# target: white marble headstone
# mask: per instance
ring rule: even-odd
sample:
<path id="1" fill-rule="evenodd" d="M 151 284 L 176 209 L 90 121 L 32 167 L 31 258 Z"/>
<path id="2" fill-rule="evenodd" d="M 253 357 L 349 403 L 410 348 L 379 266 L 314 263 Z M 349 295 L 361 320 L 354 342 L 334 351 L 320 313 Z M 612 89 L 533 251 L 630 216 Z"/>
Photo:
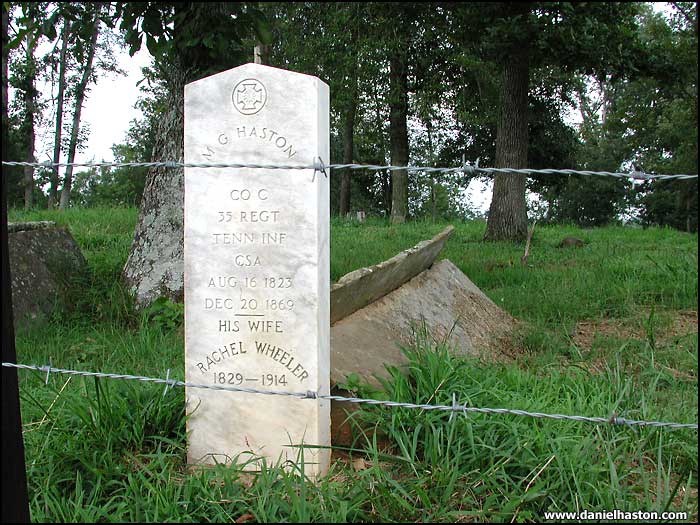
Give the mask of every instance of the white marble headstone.
<path id="1" fill-rule="evenodd" d="M 199 384 L 236 386 L 291 392 L 329 393 L 329 181 L 324 174 L 310 170 L 282 170 L 247 168 L 185 168 L 185 291 L 186 381 Z M 317 158 L 329 162 L 329 94 L 327 85 L 314 77 L 257 64 L 248 64 L 188 84 L 185 88 L 185 163 L 239 163 L 312 165 Z M 300 465 L 302 448 L 306 474 L 315 477 L 327 472 L 330 450 L 313 446 L 330 447 L 330 403 L 324 400 L 186 388 L 189 438 L 188 461 L 195 464 L 242 462 L 264 457 L 269 464 L 290 460 Z M 261 466 L 258 460 L 246 464 L 253 471 Z"/>

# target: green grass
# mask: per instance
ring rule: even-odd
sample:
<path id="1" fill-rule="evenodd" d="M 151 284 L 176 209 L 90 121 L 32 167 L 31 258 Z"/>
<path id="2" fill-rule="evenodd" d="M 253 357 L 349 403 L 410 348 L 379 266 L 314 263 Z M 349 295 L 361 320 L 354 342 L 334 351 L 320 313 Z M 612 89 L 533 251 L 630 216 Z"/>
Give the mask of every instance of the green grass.
<path id="1" fill-rule="evenodd" d="M 20 376 L 23 421 L 32 519 L 43 521 L 539 521 L 547 510 L 673 510 L 697 516 L 698 440 L 696 431 L 613 427 L 510 416 L 462 415 L 365 406 L 351 417 L 356 439 L 350 450 L 337 450 L 331 472 L 316 485 L 273 464 L 254 479 L 226 466 L 194 473 L 185 468 L 184 392 L 141 383 L 75 378 L 53 374 L 46 386 L 44 374 L 21 371 Z M 697 236 L 666 229 L 536 227 L 528 267 L 520 264 L 523 246 L 504 243 L 482 243 L 483 222 L 459 223 L 443 254 L 499 305 L 524 322 L 511 344 L 515 359 L 490 362 L 456 357 L 424 334 L 406 352 L 410 360 L 408 376 L 394 372 L 380 396 L 398 401 L 451 404 L 453 393 L 470 406 L 503 407 L 557 413 L 698 422 L 697 329 L 677 324 L 697 309 Z M 55 220 L 70 227 L 89 263 L 90 272 L 75 283 L 66 303 L 50 322 L 17 335 L 18 359 L 22 362 L 138 374 L 182 378 L 184 374 L 181 308 L 163 303 L 144 315 L 135 312 L 118 278 L 129 250 L 137 213 L 133 208 L 11 213 L 10 220 Z M 332 221 L 331 270 L 332 280 L 359 267 L 377 263 L 439 232 L 447 225 L 422 222 L 393 227 L 377 219 L 362 223 Z M 581 249 L 558 249 L 557 242 L 571 234 L 588 242 Z M 372 393 L 360 384 L 359 394 Z"/>

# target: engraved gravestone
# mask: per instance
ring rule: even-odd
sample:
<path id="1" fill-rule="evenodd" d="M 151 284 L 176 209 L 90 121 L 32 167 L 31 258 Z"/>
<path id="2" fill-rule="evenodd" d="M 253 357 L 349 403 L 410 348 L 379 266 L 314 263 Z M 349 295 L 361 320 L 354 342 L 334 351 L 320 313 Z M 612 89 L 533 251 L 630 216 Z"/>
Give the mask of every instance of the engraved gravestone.
<path id="1" fill-rule="evenodd" d="M 329 181 L 323 172 L 251 168 L 185 168 L 185 292 L 186 380 L 191 383 L 294 392 L 329 393 Z M 257 64 L 248 64 L 188 84 L 185 88 L 185 163 L 223 163 L 307 165 L 329 158 L 329 87 L 317 78 Z M 298 446 L 330 446 L 330 404 L 327 400 L 186 388 L 189 435 L 188 462 L 198 464 L 228 463 L 236 460 L 252 470 L 260 468 L 260 457 L 271 463 L 289 460 L 300 463 L 302 449 L 306 475 L 314 477 L 326 472 L 329 464 L 329 449 Z"/>

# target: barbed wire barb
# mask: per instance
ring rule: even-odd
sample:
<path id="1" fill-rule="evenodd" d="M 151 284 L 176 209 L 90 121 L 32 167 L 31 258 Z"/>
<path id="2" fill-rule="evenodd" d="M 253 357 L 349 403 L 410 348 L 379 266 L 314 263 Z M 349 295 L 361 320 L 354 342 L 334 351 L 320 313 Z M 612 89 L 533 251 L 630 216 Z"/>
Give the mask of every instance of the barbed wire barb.
<path id="1" fill-rule="evenodd" d="M 453 419 L 458 407 L 457 402 L 457 398 L 456 393 L 452 393 L 452 409 L 453 409 L 450 415 L 449 422 L 451 423 Z"/>
<path id="2" fill-rule="evenodd" d="M 46 367 L 46 369 L 45 386 L 48 386 L 50 371 L 51 373 L 51 357 L 49 357 L 48 364 Z"/>
<path id="3" fill-rule="evenodd" d="M 165 381 L 166 379 L 166 384 L 163 392 L 163 396 L 164 398 L 167 393 L 168 389 L 170 385 L 170 383 L 169 381 L 171 369 L 169 367 L 166 372 L 166 376 Z"/>
<path id="4" fill-rule="evenodd" d="M 328 175 L 326 171 L 326 167 L 321 157 L 315 157 L 314 171 L 312 179 L 312 182 L 315 182 L 316 174 L 319 172 L 323 174 L 326 179 L 328 178 Z"/>

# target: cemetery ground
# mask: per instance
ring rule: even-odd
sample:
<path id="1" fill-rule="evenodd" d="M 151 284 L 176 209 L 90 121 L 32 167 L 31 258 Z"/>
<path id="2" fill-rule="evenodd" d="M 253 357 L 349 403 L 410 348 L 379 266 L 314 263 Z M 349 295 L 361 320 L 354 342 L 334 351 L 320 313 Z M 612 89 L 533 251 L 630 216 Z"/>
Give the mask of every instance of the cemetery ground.
<path id="1" fill-rule="evenodd" d="M 26 459 L 32 520 L 42 521 L 539 521 L 546 511 L 654 510 L 685 511 L 697 519 L 698 431 L 599 425 L 504 415 L 455 414 L 363 406 L 352 418 L 354 445 L 334 450 L 331 472 L 316 485 L 275 467 L 253 477 L 224 466 L 193 472 L 186 470 L 184 389 L 129 381 L 51 375 L 19 370 Z M 411 358 L 408 377 L 396 372 L 380 394 L 355 381 L 345 386 L 356 394 L 400 401 L 450 405 L 453 394 L 471 406 L 512 408 L 543 412 L 681 422 L 698 422 L 697 236 L 668 229 L 610 227 L 586 230 L 562 226 L 536 226 L 527 266 L 520 265 L 523 245 L 481 242 L 485 224 L 452 222 L 457 228 L 440 256 L 449 259 L 492 299 L 521 322 L 517 333 L 488 359 L 457 358 L 418 327 L 416 344 L 406 350 Z M 182 306 L 162 301 L 143 313 L 136 313 L 118 279 L 130 246 L 137 215 L 136 209 L 71 209 L 65 212 L 12 212 L 10 221 L 52 220 L 69 226 L 89 262 L 89 274 L 74 283 L 52 320 L 17 335 L 18 362 L 77 369 L 165 377 L 184 379 Z M 380 262 L 444 229 L 446 223 L 414 222 L 394 227 L 383 221 L 349 222 L 332 220 L 331 276 L 334 281 L 351 270 Z M 582 248 L 557 248 L 558 241 L 571 234 L 587 242 Z"/>

